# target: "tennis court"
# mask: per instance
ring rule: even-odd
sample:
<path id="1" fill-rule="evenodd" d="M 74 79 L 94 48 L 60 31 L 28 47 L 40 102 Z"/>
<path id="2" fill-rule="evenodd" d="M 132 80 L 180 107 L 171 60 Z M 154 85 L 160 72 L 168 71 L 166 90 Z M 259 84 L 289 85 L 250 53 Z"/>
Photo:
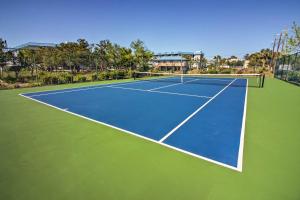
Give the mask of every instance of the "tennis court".
<path id="1" fill-rule="evenodd" d="M 247 90 L 248 86 L 261 87 L 261 77 L 257 75 L 246 76 L 232 75 L 228 76 L 176 75 L 169 75 L 161 77 L 157 76 L 143 78 L 131 82 L 58 90 L 21 94 L 22 96 L 80 117 L 118 129 L 128 133 L 195 157 L 203 159 L 235 170 L 242 171 L 243 149 L 246 114 Z"/>

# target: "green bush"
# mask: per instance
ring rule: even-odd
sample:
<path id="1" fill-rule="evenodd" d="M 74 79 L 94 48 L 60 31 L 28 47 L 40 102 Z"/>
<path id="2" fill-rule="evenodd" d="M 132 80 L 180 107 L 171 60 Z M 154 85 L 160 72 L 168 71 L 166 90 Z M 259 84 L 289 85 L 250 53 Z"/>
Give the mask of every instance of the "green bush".
<path id="1" fill-rule="evenodd" d="M 86 82 L 87 81 L 87 77 L 85 76 L 79 76 L 78 78 L 78 82 Z"/>
<path id="2" fill-rule="evenodd" d="M 35 86 L 42 85 L 63 84 L 75 82 L 83 82 L 101 80 L 111 80 L 118 79 L 131 78 L 132 74 L 132 72 L 131 71 L 121 70 L 114 70 L 112 71 L 105 71 L 101 72 L 97 75 L 96 73 L 87 72 L 83 73 L 82 72 L 75 74 L 75 75 L 69 72 L 56 72 L 40 71 L 38 75 L 38 83 L 36 83 L 36 75 L 33 77 L 31 77 L 31 73 L 28 71 L 23 71 L 19 75 L 18 79 L 16 79 L 13 73 L 9 74 L 7 73 L 5 77 L 3 76 L 2 80 L 8 83 L 8 84 L 12 84 L 17 82 L 22 83 L 30 83 L 29 85 Z M 98 75 L 98 80 L 97 78 Z M 35 83 L 37 84 L 32 84 Z"/>
<path id="3" fill-rule="evenodd" d="M 218 74 L 218 71 L 214 69 L 209 69 L 207 72 L 207 73 L 212 74 Z"/>
<path id="4" fill-rule="evenodd" d="M 244 70 L 243 69 L 239 69 L 241 70 L 236 71 L 236 74 L 243 74 Z"/>
<path id="5" fill-rule="evenodd" d="M 42 83 L 40 82 L 34 82 L 36 83 L 31 83 L 32 88 L 33 87 L 37 87 L 42 86 Z"/>
<path id="6" fill-rule="evenodd" d="M 109 74 L 109 79 L 112 79 L 113 80 L 118 78 L 118 72 L 114 70 L 112 71 L 110 71 Z"/>
<path id="7" fill-rule="evenodd" d="M 109 78 L 109 72 L 103 71 L 105 72 L 101 72 L 99 75 L 98 79 L 101 80 L 108 80 Z"/>
<path id="8" fill-rule="evenodd" d="M 223 74 L 231 74 L 231 69 L 223 68 L 225 69 L 221 69 L 220 72 Z"/>
<path id="9" fill-rule="evenodd" d="M 72 75 L 68 73 L 65 73 L 61 75 L 60 78 L 60 84 L 69 83 L 73 82 L 72 81 Z"/>
<path id="10" fill-rule="evenodd" d="M 258 73 L 262 73 L 267 70 L 263 67 L 258 67 L 257 69 Z"/>
<path id="11" fill-rule="evenodd" d="M 51 77 L 50 75 L 50 77 L 52 84 L 59 84 L 59 76 L 55 75 Z"/>
<path id="12" fill-rule="evenodd" d="M 122 79 L 126 78 L 127 76 L 127 72 L 125 71 L 119 71 L 119 78 Z"/>
<path id="13" fill-rule="evenodd" d="M 91 79 L 92 81 L 96 81 L 98 78 L 96 73 L 95 73 L 91 75 Z"/>
<path id="14" fill-rule="evenodd" d="M 159 73 L 159 69 L 157 68 L 152 68 L 150 71 L 150 72 L 155 73 Z"/>
<path id="15" fill-rule="evenodd" d="M 44 72 L 40 73 L 39 79 L 44 85 L 55 84 L 60 84 L 71 83 L 72 81 L 72 75 L 69 73 L 64 72 L 60 73 L 59 73 Z"/>
<path id="16" fill-rule="evenodd" d="M 43 72 L 41 74 L 40 72 L 40 77 L 39 77 L 41 82 L 44 84 L 51 84 L 52 82 L 51 75 L 49 73 Z"/>
<path id="17" fill-rule="evenodd" d="M 11 75 L 9 74 L 4 78 L 3 79 L 4 81 L 8 83 L 13 83 L 17 81 L 17 79 Z"/>
<path id="18" fill-rule="evenodd" d="M 74 76 L 73 79 L 74 82 L 86 82 L 88 80 L 87 75 L 83 74 L 78 74 Z"/>

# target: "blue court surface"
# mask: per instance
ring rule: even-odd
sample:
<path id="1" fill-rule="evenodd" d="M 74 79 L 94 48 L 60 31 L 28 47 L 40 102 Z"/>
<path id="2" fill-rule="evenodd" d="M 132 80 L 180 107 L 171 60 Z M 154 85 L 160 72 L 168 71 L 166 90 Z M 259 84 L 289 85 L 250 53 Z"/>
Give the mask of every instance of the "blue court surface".
<path id="1" fill-rule="evenodd" d="M 21 94 L 22 96 L 75 115 L 109 126 L 154 142 L 189 155 L 209 161 L 238 171 L 242 171 L 242 161 L 245 119 L 247 90 L 247 79 L 222 78 L 214 79 L 192 79 L 186 83 L 162 81 L 134 81 L 123 83 L 111 84 L 51 91 Z"/>

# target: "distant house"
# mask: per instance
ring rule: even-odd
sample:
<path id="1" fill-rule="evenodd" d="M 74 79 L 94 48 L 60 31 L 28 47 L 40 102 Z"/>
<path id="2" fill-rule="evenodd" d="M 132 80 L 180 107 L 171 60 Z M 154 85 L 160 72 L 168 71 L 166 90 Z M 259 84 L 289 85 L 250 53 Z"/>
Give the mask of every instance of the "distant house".
<path id="1" fill-rule="evenodd" d="M 203 57 L 204 53 L 203 55 L 202 51 L 196 51 L 195 53 L 194 51 L 193 58 L 193 64 L 192 62 L 191 68 L 195 68 L 197 69 L 201 68 L 206 67 L 206 65 L 203 61 Z"/>
<path id="2" fill-rule="evenodd" d="M 229 58 L 228 61 L 231 62 L 237 62 L 241 59 L 235 58 Z"/>
<path id="3" fill-rule="evenodd" d="M 22 49 L 34 49 L 42 47 L 56 47 L 57 45 L 58 44 L 50 43 L 43 43 L 31 42 L 27 42 L 29 43 L 22 44 L 17 46 L 13 48 L 10 48 L 16 51 Z"/>
<path id="4" fill-rule="evenodd" d="M 24 49 L 37 49 L 43 47 L 56 47 L 57 45 L 58 44 L 50 43 L 45 43 L 31 42 L 27 42 L 29 43 L 22 44 L 12 48 L 8 48 L 10 52 L 11 51 L 15 53 L 13 54 L 18 54 L 19 50 Z"/>
<path id="5" fill-rule="evenodd" d="M 240 69 L 244 68 L 244 66 L 245 62 L 242 60 L 234 56 L 229 57 L 231 58 L 226 58 L 224 64 L 221 65 L 222 68 L 235 68 Z"/>
<path id="6" fill-rule="evenodd" d="M 43 43 L 31 42 L 27 42 L 29 43 L 22 44 L 15 47 L 10 48 L 6 48 L 6 51 L 10 51 L 16 56 L 17 56 L 20 50 L 25 49 L 37 49 L 41 47 L 56 47 L 57 45 L 58 44 L 50 43 Z M 15 65 L 16 64 L 11 61 L 10 61 L 6 63 L 6 66 L 10 67 L 11 66 Z"/>
<path id="7" fill-rule="evenodd" d="M 178 51 L 180 52 L 168 52 L 155 54 L 153 59 L 152 62 L 153 67 L 161 71 L 184 71 L 188 69 L 189 68 L 198 68 L 199 66 L 198 62 L 196 61 L 200 61 L 202 52 L 184 52 Z"/>

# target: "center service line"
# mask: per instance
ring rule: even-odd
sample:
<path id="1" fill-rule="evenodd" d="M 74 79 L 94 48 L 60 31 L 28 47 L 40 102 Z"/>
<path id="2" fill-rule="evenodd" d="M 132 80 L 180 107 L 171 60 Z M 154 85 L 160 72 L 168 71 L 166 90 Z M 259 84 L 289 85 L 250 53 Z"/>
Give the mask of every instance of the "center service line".
<path id="1" fill-rule="evenodd" d="M 183 125 L 196 114 L 212 101 L 214 99 L 226 89 L 235 81 L 238 79 L 235 79 L 232 81 L 220 91 L 204 104 L 200 107 L 194 112 L 178 125 L 162 138 L 159 141 L 159 143 L 161 143 L 165 140 L 171 135 L 178 129 Z"/>

